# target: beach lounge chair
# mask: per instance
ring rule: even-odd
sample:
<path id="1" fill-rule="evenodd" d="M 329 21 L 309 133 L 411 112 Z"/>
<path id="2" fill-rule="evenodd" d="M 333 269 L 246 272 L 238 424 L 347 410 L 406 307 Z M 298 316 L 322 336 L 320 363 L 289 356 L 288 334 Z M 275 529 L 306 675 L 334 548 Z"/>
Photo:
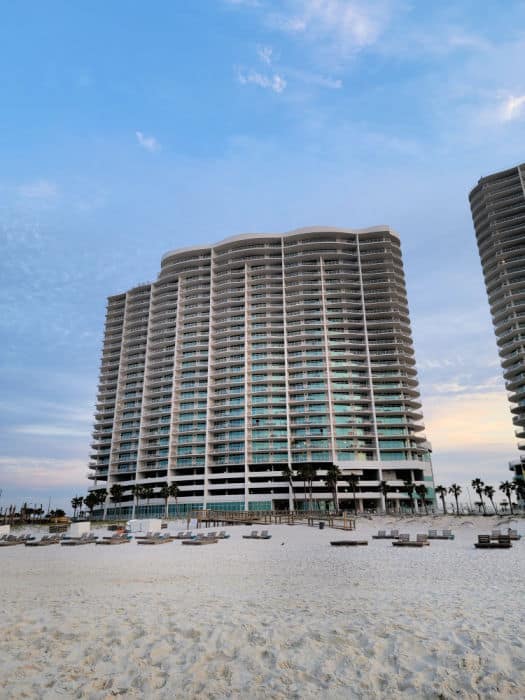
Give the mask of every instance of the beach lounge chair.
<path id="1" fill-rule="evenodd" d="M 386 531 L 384 530 L 378 530 L 378 531 L 377 535 L 373 535 L 372 538 L 375 539 L 389 539 L 386 534 Z"/>
<path id="2" fill-rule="evenodd" d="M 97 537 L 92 533 L 84 533 L 78 538 L 74 538 L 64 539 L 60 542 L 61 546 L 77 546 L 91 544 L 97 542 Z"/>
<path id="3" fill-rule="evenodd" d="M 392 545 L 398 547 L 422 547 L 429 544 L 428 541 L 426 542 L 417 539 L 411 541 L 409 534 L 404 533 L 399 535 L 399 536 L 396 540 L 392 542 Z"/>
<path id="4" fill-rule="evenodd" d="M 171 542 L 172 538 L 159 533 L 156 533 L 149 537 L 145 537 L 137 538 L 137 545 L 150 545 L 165 544 Z"/>
<path id="5" fill-rule="evenodd" d="M 0 542 L 0 546 L 3 547 L 9 547 L 13 546 L 22 545 L 24 544 L 24 540 L 19 539 L 17 536 L 16 536 L 11 535 L 7 536 L 5 540 L 1 541 Z"/>
<path id="6" fill-rule="evenodd" d="M 512 547 L 512 543 L 508 535 L 500 535 L 497 541 L 493 541 L 491 535 L 478 535 L 478 542 L 475 543 L 474 547 L 481 549 L 507 549 Z"/>
<path id="7" fill-rule="evenodd" d="M 263 530 L 261 533 L 259 538 L 262 539 L 270 539 L 272 536 L 269 532 L 268 530 Z"/>
<path id="8" fill-rule="evenodd" d="M 251 535 L 243 535 L 243 538 L 246 539 L 259 539 L 259 535 L 257 530 L 253 530 L 250 534 Z"/>
<path id="9" fill-rule="evenodd" d="M 60 543 L 61 538 L 57 535 L 45 535 L 39 540 L 33 541 L 29 541 L 24 543 L 26 547 L 35 547 L 55 545 Z"/>
<path id="10" fill-rule="evenodd" d="M 106 536 L 100 539 L 95 542 L 96 545 L 118 545 L 122 544 L 129 543 L 132 537 L 123 533 L 118 533 L 111 536 Z"/>
<path id="11" fill-rule="evenodd" d="M 338 540 L 336 541 L 331 541 L 330 544 L 332 546 L 342 547 L 351 546 L 361 546 L 368 545 L 368 540 Z"/>
<path id="12" fill-rule="evenodd" d="M 428 539 L 438 539 L 438 537 L 437 530 L 433 529 L 429 529 L 428 534 Z"/>

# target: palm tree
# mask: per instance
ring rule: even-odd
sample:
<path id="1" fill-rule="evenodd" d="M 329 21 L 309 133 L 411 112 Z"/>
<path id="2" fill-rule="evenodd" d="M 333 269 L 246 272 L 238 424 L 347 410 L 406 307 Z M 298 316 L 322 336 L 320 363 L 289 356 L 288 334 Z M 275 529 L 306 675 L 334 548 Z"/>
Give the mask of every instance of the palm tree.
<path id="1" fill-rule="evenodd" d="M 175 499 L 175 507 L 176 515 L 178 518 L 177 507 L 177 498 L 179 494 L 179 488 L 175 482 L 171 482 L 168 487 L 169 491 L 169 496 Z"/>
<path id="2" fill-rule="evenodd" d="M 165 506 L 165 518 L 168 518 L 168 500 L 170 496 L 170 491 L 169 487 L 167 483 L 164 483 L 160 489 L 157 495 L 164 500 Z"/>
<path id="3" fill-rule="evenodd" d="M 415 501 L 414 497 L 415 485 L 411 480 L 405 480 L 404 483 L 405 491 L 406 491 L 411 503 L 411 508 L 413 515 L 415 511 Z"/>
<path id="4" fill-rule="evenodd" d="M 453 483 L 449 489 L 449 493 L 450 493 L 454 496 L 456 504 L 456 514 L 459 515 L 459 509 L 458 498 L 462 491 L 461 486 L 458 486 L 460 485 Z"/>
<path id="5" fill-rule="evenodd" d="M 293 481 L 295 475 L 294 471 L 288 463 L 287 465 L 282 468 L 282 475 L 288 482 L 290 490 L 292 497 L 292 502 L 294 511 L 296 506 L 295 499 L 295 491 Z"/>
<path id="6" fill-rule="evenodd" d="M 352 473 L 345 477 L 345 478 L 353 492 L 354 508 L 354 512 L 357 516 L 357 505 L 356 492 L 356 488 L 359 482 L 359 477 L 355 474 Z"/>
<path id="7" fill-rule="evenodd" d="M 325 480 L 325 484 L 332 492 L 335 512 L 339 511 L 338 497 L 337 486 L 338 479 L 341 475 L 341 472 L 337 465 L 331 464 L 326 471 Z"/>
<path id="8" fill-rule="evenodd" d="M 98 505 L 99 501 L 98 496 L 93 491 L 88 493 L 88 495 L 84 497 L 83 501 L 89 510 L 90 514 L 90 518 L 92 518 L 93 510 L 96 505 Z"/>
<path id="9" fill-rule="evenodd" d="M 484 494 L 486 495 L 490 502 L 493 508 L 495 514 L 497 515 L 498 513 L 496 506 L 494 502 L 495 490 L 493 486 L 489 485 L 485 485 L 484 488 Z"/>
<path id="10" fill-rule="evenodd" d="M 442 486 L 443 485 L 440 485 L 436 486 L 435 491 L 439 496 L 440 497 L 442 502 L 443 512 L 445 515 L 447 512 L 445 498 L 447 491 L 446 487 Z"/>
<path id="11" fill-rule="evenodd" d="M 71 505 L 73 509 L 73 517 L 76 518 L 77 509 L 81 507 L 83 502 L 83 498 L 78 496 L 75 496 L 71 501 Z"/>
<path id="12" fill-rule="evenodd" d="M 142 493 L 142 497 L 146 499 L 148 510 L 149 512 L 149 508 L 150 500 L 154 495 L 154 491 L 153 487 L 149 486 L 144 486 L 143 489 Z"/>
<path id="13" fill-rule="evenodd" d="M 478 495 L 480 500 L 483 511 L 483 514 L 487 514 L 486 513 L 485 505 L 483 499 L 483 493 L 484 483 L 481 479 L 477 478 L 472 480 L 471 484 L 473 488 Z"/>
<path id="14" fill-rule="evenodd" d="M 525 481 L 522 479 L 516 478 L 514 482 L 515 486 L 516 494 L 519 504 L 523 505 L 523 503 L 525 500 Z"/>
<path id="15" fill-rule="evenodd" d="M 110 489 L 110 497 L 113 502 L 118 504 L 120 512 L 120 505 L 122 498 L 124 490 L 122 486 L 118 483 L 114 483 Z"/>
<path id="16" fill-rule="evenodd" d="M 425 510 L 425 513 L 428 514 L 427 502 L 426 500 L 428 491 L 427 487 L 423 484 L 417 484 L 419 485 L 415 486 L 415 490 L 418 495 L 421 499 Z"/>
<path id="17" fill-rule="evenodd" d="M 106 499 L 108 494 L 107 489 L 103 488 L 101 489 L 97 489 L 93 492 L 97 498 L 97 505 L 104 506 L 106 502 Z"/>
<path id="18" fill-rule="evenodd" d="M 143 496 L 144 487 L 141 485 L 136 484 L 132 489 L 133 494 L 135 499 L 135 505 L 133 509 L 133 517 L 135 517 L 135 511 L 138 507 L 139 500 L 144 497 Z"/>
<path id="19" fill-rule="evenodd" d="M 499 490 L 504 492 L 507 498 L 510 510 L 511 516 L 513 513 L 512 505 L 511 496 L 512 491 L 515 490 L 515 486 L 514 482 L 505 481 L 500 483 Z"/>
<path id="20" fill-rule="evenodd" d="M 312 509 L 313 493 L 313 481 L 317 476 L 317 469 L 315 465 L 310 463 L 305 463 L 300 465 L 297 469 L 299 476 L 303 480 L 305 489 L 304 487 L 305 499 L 306 497 L 306 484 L 308 483 L 309 498 L 310 504 L 310 510 Z"/>
<path id="21" fill-rule="evenodd" d="M 388 494 L 390 491 L 390 487 L 387 482 L 388 481 L 382 480 L 379 484 L 379 490 L 383 497 L 384 501 L 384 509 L 386 513 L 387 511 L 387 500 Z"/>

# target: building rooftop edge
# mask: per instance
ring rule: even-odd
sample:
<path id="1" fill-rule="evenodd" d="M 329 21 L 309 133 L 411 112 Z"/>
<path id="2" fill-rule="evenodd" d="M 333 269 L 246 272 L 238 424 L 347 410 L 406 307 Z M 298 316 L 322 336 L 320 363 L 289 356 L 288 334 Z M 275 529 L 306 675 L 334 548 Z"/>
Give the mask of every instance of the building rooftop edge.
<path id="1" fill-rule="evenodd" d="M 238 241 L 257 237 L 278 238 L 301 235 L 308 233 L 341 233 L 362 234 L 387 231 L 399 239 L 399 234 L 388 225 L 379 225 L 361 229 L 344 228 L 329 226 L 322 226 L 304 227 L 281 233 L 250 233 L 238 234 L 224 239 L 212 244 L 206 244 L 183 247 L 171 250 L 164 254 L 161 259 L 161 265 L 165 259 L 173 255 L 200 250 L 208 250 Z"/>
<path id="2" fill-rule="evenodd" d="M 496 172 L 480 177 L 478 181 L 474 187 L 470 190 L 469 195 L 469 199 L 474 192 L 478 189 L 481 184 L 488 181 L 495 180 L 501 177 L 521 168 L 525 168 L 525 162 L 523 162 Z"/>

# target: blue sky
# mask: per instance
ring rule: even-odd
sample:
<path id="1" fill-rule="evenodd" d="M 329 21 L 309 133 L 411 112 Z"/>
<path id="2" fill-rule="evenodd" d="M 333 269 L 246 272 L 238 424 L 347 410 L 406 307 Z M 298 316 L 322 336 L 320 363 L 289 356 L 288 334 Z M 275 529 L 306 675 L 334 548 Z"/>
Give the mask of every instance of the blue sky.
<path id="1" fill-rule="evenodd" d="M 60 506 L 85 487 L 106 297 L 156 277 L 163 252 L 183 245 L 213 241 L 242 232 L 285 231 L 308 224 L 359 227 L 388 223 L 401 235 L 428 438 L 433 442 L 436 481 L 467 483 L 477 475 L 494 484 L 508 477 L 507 462 L 517 454 L 466 196 L 480 176 L 525 161 L 525 3 L 521 0 L 386 1 L 332 0 L 226 0 L 126 2 L 48 0 L 44 3 L 4 3 L 0 28 L 0 473 L 1 505 L 26 500 Z"/>

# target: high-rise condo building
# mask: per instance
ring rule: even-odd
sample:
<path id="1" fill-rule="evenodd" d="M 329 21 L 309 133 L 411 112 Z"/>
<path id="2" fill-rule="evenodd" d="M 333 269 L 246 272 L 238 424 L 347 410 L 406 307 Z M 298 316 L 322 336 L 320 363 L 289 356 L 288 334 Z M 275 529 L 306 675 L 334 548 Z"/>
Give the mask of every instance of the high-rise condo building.
<path id="1" fill-rule="evenodd" d="M 525 163 L 516 167 L 481 178 L 469 196 L 472 215 L 488 298 L 506 385 L 513 415 L 513 422 L 516 427 L 515 433 L 518 438 L 525 438 Z M 518 477 L 523 477 L 523 464 L 525 457 L 509 465 Z M 520 443 L 520 449 L 525 448 L 525 443 Z"/>
<path id="2" fill-rule="evenodd" d="M 165 254 L 157 280 L 108 299 L 91 467 L 92 490 L 119 485 L 121 491 L 108 506 L 127 516 L 138 503 L 137 513 L 161 514 L 165 509 L 159 488 L 175 482 L 179 495 L 169 503 L 170 513 L 194 510 L 264 510 L 331 506 L 333 488 L 326 483 L 326 469 L 336 464 L 344 477 L 354 474 L 354 483 L 338 480 L 339 506 L 353 508 L 354 498 L 358 509 L 384 509 L 385 505 L 397 509 L 434 501 L 430 448 L 424 436 L 399 237 L 388 227 L 361 229 L 306 228 L 284 234 L 238 235 L 213 245 L 184 248 Z M 407 493 L 404 481 L 428 488 L 424 491 Z M 136 495 L 135 485 L 155 488 L 148 494 Z M 303 475 L 305 464 L 315 470 L 311 479 Z"/>

